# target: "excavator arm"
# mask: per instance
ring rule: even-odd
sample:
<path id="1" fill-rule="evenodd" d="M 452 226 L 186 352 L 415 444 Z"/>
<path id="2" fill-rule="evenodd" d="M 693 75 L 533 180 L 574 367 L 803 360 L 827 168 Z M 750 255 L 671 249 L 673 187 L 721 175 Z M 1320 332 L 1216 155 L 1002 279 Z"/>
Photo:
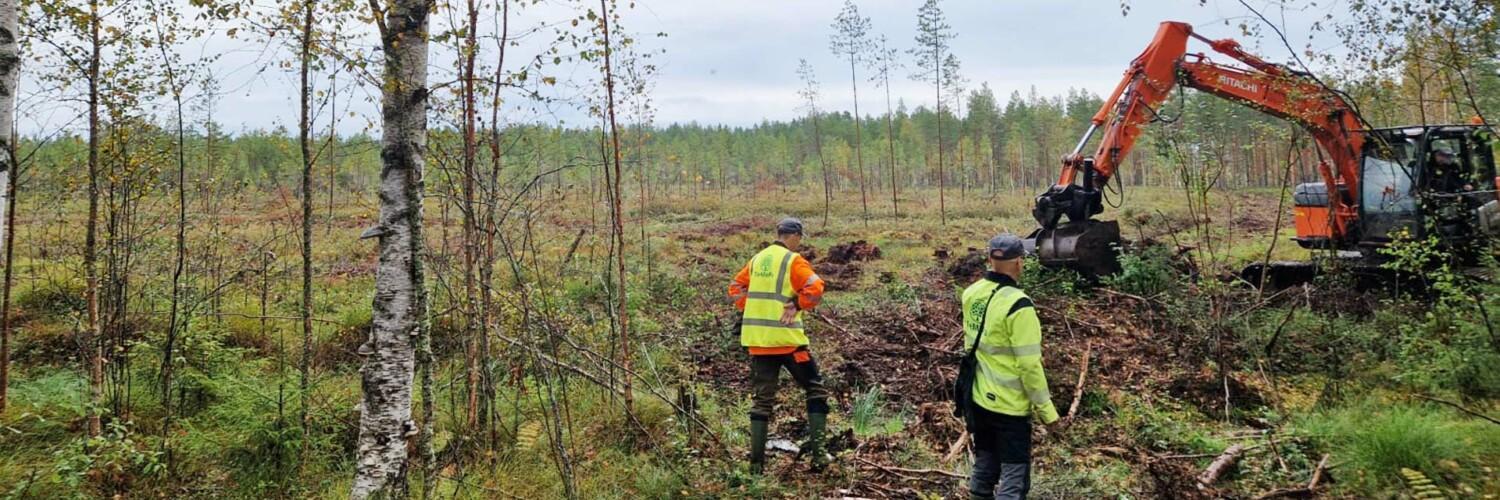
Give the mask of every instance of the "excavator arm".
<path id="1" fill-rule="evenodd" d="M 1108 272 L 1107 266 L 1089 270 L 1093 261 L 1113 260 L 1113 245 L 1119 241 L 1117 224 L 1090 220 L 1093 215 L 1103 212 L 1102 189 L 1115 174 L 1140 135 L 1142 126 L 1155 120 L 1158 109 L 1178 84 L 1240 103 L 1277 117 L 1293 121 L 1304 127 L 1328 155 L 1317 168 L 1329 188 L 1332 212 L 1331 233 L 1336 239 L 1348 233 L 1348 226 L 1357 216 L 1359 159 L 1364 139 L 1361 123 L 1353 107 L 1338 92 L 1325 88 L 1310 76 L 1246 53 L 1235 40 L 1210 40 L 1194 33 L 1190 24 L 1164 21 L 1149 46 L 1131 64 L 1124 77 L 1091 120 L 1091 124 L 1072 152 L 1063 157 L 1059 181 L 1038 197 L 1032 213 L 1042 228 L 1033 235 L 1044 263 L 1074 264 L 1086 271 Z M 1187 53 L 1189 39 L 1204 41 L 1215 51 L 1244 64 L 1246 68 L 1216 64 L 1202 54 Z M 1094 135 L 1103 131 L 1097 150 L 1090 157 L 1081 154 Z M 1058 225 L 1065 214 L 1069 223 Z"/>

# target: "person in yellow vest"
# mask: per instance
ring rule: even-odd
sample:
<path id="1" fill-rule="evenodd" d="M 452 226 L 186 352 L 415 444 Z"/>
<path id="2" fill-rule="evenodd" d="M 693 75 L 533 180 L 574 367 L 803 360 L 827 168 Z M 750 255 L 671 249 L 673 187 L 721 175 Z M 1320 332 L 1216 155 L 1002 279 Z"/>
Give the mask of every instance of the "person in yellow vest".
<path id="1" fill-rule="evenodd" d="M 776 241 L 758 253 L 738 272 L 729 286 L 728 296 L 743 313 L 740 328 L 741 343 L 749 351 L 753 401 L 750 417 L 751 452 L 750 461 L 752 472 L 758 474 L 763 471 L 768 430 L 780 381 L 780 372 L 784 368 L 806 393 L 807 423 L 807 442 L 801 452 L 811 458 L 813 470 L 820 470 L 826 465 L 827 457 L 822 448 L 828 411 L 827 392 L 815 361 L 810 353 L 801 312 L 816 307 L 822 298 L 825 283 L 813 270 L 809 262 L 796 252 L 803 237 L 803 223 L 795 217 L 778 222 Z"/>
<path id="2" fill-rule="evenodd" d="M 1021 499 L 1026 497 L 1030 484 L 1031 436 L 1031 417 L 1050 425 L 1059 421 L 1059 414 L 1051 401 L 1042 364 L 1041 326 L 1031 300 L 1018 286 L 1024 256 L 1029 252 L 1023 240 L 1010 233 L 1002 233 L 988 241 L 989 273 L 961 292 L 965 354 L 976 359 L 966 418 L 973 444 L 975 459 L 969 483 L 971 499 Z"/>

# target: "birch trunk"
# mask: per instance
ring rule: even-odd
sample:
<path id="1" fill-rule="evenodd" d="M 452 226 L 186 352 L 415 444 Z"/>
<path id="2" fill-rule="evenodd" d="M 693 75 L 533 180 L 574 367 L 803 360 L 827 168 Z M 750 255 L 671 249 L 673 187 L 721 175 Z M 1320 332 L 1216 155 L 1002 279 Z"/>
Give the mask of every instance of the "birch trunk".
<path id="1" fill-rule="evenodd" d="M 417 423 L 412 420 L 412 380 L 418 356 L 424 356 L 427 342 L 424 321 L 427 305 L 424 287 L 422 217 L 424 155 L 426 151 L 427 66 L 429 1 L 423 0 L 392 0 L 386 9 L 384 22 L 379 25 L 384 56 L 384 84 L 382 88 L 382 168 L 378 191 L 380 205 L 378 225 L 363 236 L 379 238 L 379 257 L 373 302 L 373 330 L 359 352 L 366 357 L 361 371 L 363 392 L 355 479 L 350 496 L 356 499 L 405 496 L 408 440 L 418 435 Z"/>
<path id="2" fill-rule="evenodd" d="M 20 64 L 20 52 L 16 34 L 18 27 L 17 0 L 0 0 L 0 221 L 6 220 L 6 210 L 8 205 L 9 187 L 15 167 L 15 159 L 11 156 L 12 148 L 10 143 L 13 138 L 13 125 L 15 121 L 15 106 Z M 11 228 L 0 224 L 0 252 L 4 251 L 5 234 Z"/>
<path id="3" fill-rule="evenodd" d="M 0 255 L 7 255 L 9 239 L 7 235 L 12 230 L 7 211 L 11 205 L 12 190 L 10 185 L 16 168 L 12 141 L 14 137 L 13 129 L 16 95 L 20 64 L 20 54 L 16 34 L 18 26 L 17 0 L 0 0 Z M 9 301 L 9 280 L 5 279 L 4 318 L 0 318 L 0 350 L 0 413 L 6 409 L 9 360 L 9 327 L 8 323 Z M 6 259 L 6 277 L 10 275 L 10 260 Z"/>

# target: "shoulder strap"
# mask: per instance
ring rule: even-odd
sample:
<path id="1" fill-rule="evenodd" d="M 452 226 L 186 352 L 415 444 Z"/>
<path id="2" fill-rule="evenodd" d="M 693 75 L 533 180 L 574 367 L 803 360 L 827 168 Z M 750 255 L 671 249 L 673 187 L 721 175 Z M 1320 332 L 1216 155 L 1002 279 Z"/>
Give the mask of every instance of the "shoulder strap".
<path id="1" fill-rule="evenodd" d="M 985 303 L 985 307 L 981 316 L 981 321 L 978 328 L 975 341 L 973 345 L 965 356 L 968 357 L 973 357 L 982 339 L 987 323 L 987 314 L 991 304 L 995 296 L 1001 289 L 1005 288 L 1005 285 L 997 285 L 992 291 Z"/>

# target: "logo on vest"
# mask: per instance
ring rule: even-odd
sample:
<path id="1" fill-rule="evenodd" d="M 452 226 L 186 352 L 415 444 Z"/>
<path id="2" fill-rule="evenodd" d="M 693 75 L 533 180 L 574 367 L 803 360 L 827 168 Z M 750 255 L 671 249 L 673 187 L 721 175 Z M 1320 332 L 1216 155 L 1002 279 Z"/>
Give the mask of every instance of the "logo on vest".
<path id="1" fill-rule="evenodd" d="M 987 303 L 983 301 L 976 301 L 970 304 L 968 313 L 966 316 L 966 327 L 977 332 L 981 326 L 980 321 L 985 312 Z"/>
<path id="2" fill-rule="evenodd" d="M 754 272 L 754 275 L 758 277 L 764 277 L 768 278 L 772 276 L 772 265 L 773 265 L 771 256 L 768 255 L 761 258 L 756 264 Z"/>

